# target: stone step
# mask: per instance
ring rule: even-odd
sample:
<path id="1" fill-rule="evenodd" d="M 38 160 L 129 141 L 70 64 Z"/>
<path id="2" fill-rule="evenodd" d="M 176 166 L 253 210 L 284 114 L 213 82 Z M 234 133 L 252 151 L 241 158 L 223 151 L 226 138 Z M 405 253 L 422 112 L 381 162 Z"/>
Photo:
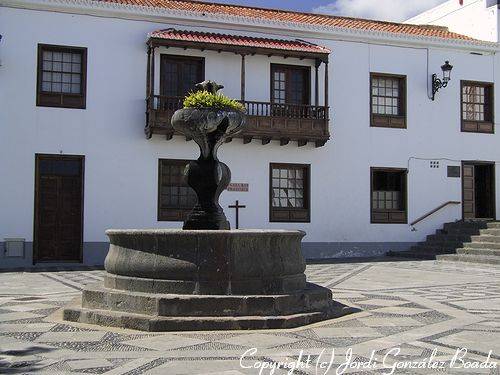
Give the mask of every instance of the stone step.
<path id="1" fill-rule="evenodd" d="M 480 228 L 448 228 L 450 229 L 446 229 L 442 230 L 442 234 L 453 235 L 468 235 L 468 236 L 472 235 L 476 235 L 480 234 Z"/>
<path id="2" fill-rule="evenodd" d="M 461 243 L 470 241 L 471 237 L 470 235 L 456 234 L 435 234 L 431 235 L 428 235 L 426 239 L 427 242 L 434 242 L 441 243 L 450 241 L 451 242 L 459 242 Z"/>
<path id="3" fill-rule="evenodd" d="M 500 229 L 500 222 L 496 221 L 490 221 L 492 222 L 487 222 L 487 227 L 490 228 L 496 228 Z"/>
<path id="4" fill-rule="evenodd" d="M 446 223 L 442 226 L 444 230 L 453 229 L 476 229 L 487 228 L 488 226 L 488 222 L 484 221 L 459 221 L 457 222 L 450 223 Z"/>
<path id="5" fill-rule="evenodd" d="M 456 250 L 457 254 L 481 255 L 494 256 L 499 256 L 500 258 L 500 250 L 496 249 L 487 249 L 467 248 L 460 248 Z"/>
<path id="6" fill-rule="evenodd" d="M 435 254 L 431 253 L 422 252 L 414 251 L 391 251 L 386 254 L 386 255 L 392 257 L 397 257 L 411 259 L 431 260 L 435 259 Z"/>
<path id="7" fill-rule="evenodd" d="M 447 255 L 439 255 L 435 258 L 440 261 L 461 262 L 471 263 L 484 264 L 496 265 L 500 265 L 500 257 L 496 256 L 479 255 L 457 254 L 449 254 Z"/>
<path id="8" fill-rule="evenodd" d="M 439 253 L 454 253 L 457 247 L 458 248 L 463 247 L 463 246 L 462 242 L 456 245 L 435 245 L 428 243 L 423 243 L 418 245 L 414 246 L 411 247 L 410 251 L 417 252 Z"/>
<path id="9" fill-rule="evenodd" d="M 479 233 L 482 235 L 484 234 L 485 235 L 500 236 L 500 228 L 490 228 L 486 229 L 481 229 Z"/>
<path id="10" fill-rule="evenodd" d="M 277 316 L 241 316 L 235 317 L 231 316 L 213 317 L 186 316 L 180 317 L 163 317 L 125 312 L 83 308 L 75 306 L 66 308 L 63 312 L 63 319 L 68 321 L 105 326 L 117 327 L 152 332 L 181 331 L 245 330 L 252 329 L 282 329 L 293 328 L 318 322 L 323 320 L 337 318 L 360 310 L 332 301 L 329 311 L 323 311 Z"/>
<path id="11" fill-rule="evenodd" d="M 88 309 L 117 311 L 166 317 L 183 316 L 263 316 L 286 315 L 327 310 L 332 300 L 332 294 L 330 290 L 315 284 L 308 283 L 306 289 L 288 294 L 264 295 L 204 295 L 182 294 L 165 294 L 118 290 L 103 287 L 101 283 L 85 286 L 82 292 L 82 307 Z"/>
<path id="12" fill-rule="evenodd" d="M 485 242 L 496 243 L 500 243 L 500 236 L 491 235 L 487 234 L 480 234 L 482 235 L 477 235 L 471 236 L 469 241 L 464 241 L 467 242 Z"/>
<path id="13" fill-rule="evenodd" d="M 482 249 L 499 249 L 500 251 L 500 243 L 496 242 L 471 242 L 469 243 L 464 243 L 461 247 L 465 248 Z"/>

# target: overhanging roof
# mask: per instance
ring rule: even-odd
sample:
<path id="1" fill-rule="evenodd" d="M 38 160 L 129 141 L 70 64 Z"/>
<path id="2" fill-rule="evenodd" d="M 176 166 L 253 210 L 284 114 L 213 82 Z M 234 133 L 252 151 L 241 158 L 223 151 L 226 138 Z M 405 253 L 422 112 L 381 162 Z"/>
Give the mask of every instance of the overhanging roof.
<path id="1" fill-rule="evenodd" d="M 171 29 L 158 30 L 153 32 L 148 35 L 148 43 L 152 46 L 157 46 L 178 47 L 220 51 L 242 54 L 279 55 L 277 56 L 319 59 L 323 61 L 328 61 L 328 56 L 331 52 L 328 48 L 301 40 L 286 40 L 224 34 Z"/>

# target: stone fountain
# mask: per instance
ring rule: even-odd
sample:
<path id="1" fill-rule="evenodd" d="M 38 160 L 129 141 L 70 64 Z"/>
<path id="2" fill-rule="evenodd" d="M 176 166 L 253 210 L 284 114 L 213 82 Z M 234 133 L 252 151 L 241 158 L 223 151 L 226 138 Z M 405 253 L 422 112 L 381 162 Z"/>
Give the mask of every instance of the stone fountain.
<path id="1" fill-rule="evenodd" d="M 232 137 L 244 128 L 245 113 L 235 110 L 218 110 L 211 108 L 183 108 L 173 115 L 172 124 L 176 131 L 194 140 L 200 147 L 200 157 L 186 168 L 187 181 L 196 193 L 199 200 L 181 229 L 131 230 L 107 230 L 110 246 L 105 262 L 106 272 L 103 283 L 85 287 L 82 293 L 81 303 L 64 309 L 64 319 L 70 321 L 151 331 L 219 330 L 291 328 L 340 316 L 352 312 L 351 308 L 334 301 L 329 289 L 305 281 L 305 262 L 301 252 L 301 241 L 306 232 L 295 230 L 232 230 L 218 201 L 220 195 L 230 183 L 230 169 L 217 159 L 217 150 L 227 137 Z M 215 93 L 222 87 L 211 81 L 206 81 L 196 87 Z"/>

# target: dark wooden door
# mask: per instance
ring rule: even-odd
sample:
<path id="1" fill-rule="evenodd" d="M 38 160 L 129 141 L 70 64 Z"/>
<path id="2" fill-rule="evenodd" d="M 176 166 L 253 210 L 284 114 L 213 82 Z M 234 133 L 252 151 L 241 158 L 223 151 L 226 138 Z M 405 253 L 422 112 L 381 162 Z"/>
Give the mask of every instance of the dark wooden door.
<path id="1" fill-rule="evenodd" d="M 464 163 L 462 166 L 463 173 L 462 174 L 462 201 L 463 215 L 463 219 L 472 219 L 476 217 L 475 212 L 475 180 L 474 165 Z"/>
<path id="2" fill-rule="evenodd" d="M 272 64 L 271 69 L 271 96 L 273 104 L 286 104 L 305 105 L 309 104 L 310 69 L 308 67 L 283 65 L 277 64 Z"/>
<path id="3" fill-rule="evenodd" d="M 81 261 L 81 253 L 83 236 L 82 231 L 83 215 L 83 157 L 77 156 L 65 156 L 37 155 L 36 160 L 35 213 L 34 254 L 34 261 Z"/>
<path id="4" fill-rule="evenodd" d="M 161 55 L 160 78 L 160 94 L 171 97 L 182 97 L 184 96 L 194 89 L 195 84 L 202 82 L 204 79 L 204 59 L 197 57 L 186 57 L 167 55 Z"/>

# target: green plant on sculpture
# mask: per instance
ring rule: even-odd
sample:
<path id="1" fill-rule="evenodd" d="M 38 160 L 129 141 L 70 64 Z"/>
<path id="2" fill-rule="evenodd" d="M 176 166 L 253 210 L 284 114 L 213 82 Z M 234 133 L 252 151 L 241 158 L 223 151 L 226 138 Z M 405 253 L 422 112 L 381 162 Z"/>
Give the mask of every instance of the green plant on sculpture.
<path id="1" fill-rule="evenodd" d="M 220 93 L 215 94 L 205 90 L 199 90 L 201 91 L 192 92 L 187 95 L 183 102 L 184 108 L 213 108 L 219 110 L 231 110 L 243 112 L 245 111 L 245 107 L 239 102 L 224 95 Z"/>

